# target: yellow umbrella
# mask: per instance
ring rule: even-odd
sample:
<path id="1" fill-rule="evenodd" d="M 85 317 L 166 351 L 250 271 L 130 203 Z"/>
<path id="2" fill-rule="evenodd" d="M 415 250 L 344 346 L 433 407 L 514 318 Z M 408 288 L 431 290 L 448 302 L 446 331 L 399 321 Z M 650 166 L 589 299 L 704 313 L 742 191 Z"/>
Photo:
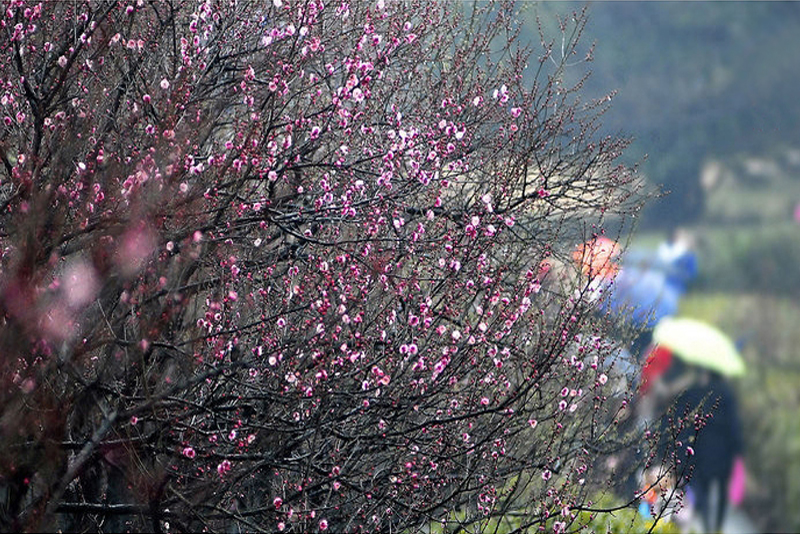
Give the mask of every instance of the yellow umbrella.
<path id="1" fill-rule="evenodd" d="M 745 371 L 745 363 L 739 352 L 730 338 L 715 327 L 698 320 L 687 318 L 666 317 L 659 321 L 653 332 L 653 343 L 664 347 L 672 351 L 675 356 L 687 363 L 706 368 L 727 376 L 741 376 Z"/>

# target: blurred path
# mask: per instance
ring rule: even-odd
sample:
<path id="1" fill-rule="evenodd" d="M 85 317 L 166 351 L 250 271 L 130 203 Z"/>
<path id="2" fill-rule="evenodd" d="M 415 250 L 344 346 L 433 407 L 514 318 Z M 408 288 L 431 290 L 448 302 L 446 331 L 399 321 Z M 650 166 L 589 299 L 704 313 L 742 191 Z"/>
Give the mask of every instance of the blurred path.
<path id="1" fill-rule="evenodd" d="M 750 520 L 744 512 L 744 511 L 739 508 L 735 508 L 728 513 L 722 528 L 723 534 L 756 534 L 757 532 L 755 525 Z"/>

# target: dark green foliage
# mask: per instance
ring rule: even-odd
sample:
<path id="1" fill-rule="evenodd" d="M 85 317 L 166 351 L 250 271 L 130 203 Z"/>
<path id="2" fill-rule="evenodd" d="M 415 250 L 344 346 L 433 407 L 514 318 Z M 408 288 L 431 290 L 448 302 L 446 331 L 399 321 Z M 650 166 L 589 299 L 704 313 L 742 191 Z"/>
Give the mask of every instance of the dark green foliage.
<path id="1" fill-rule="evenodd" d="M 795 94 L 800 78 L 800 4 L 780 2 L 599 2 L 590 4 L 585 43 L 597 42 L 591 77 L 587 83 L 585 95 L 599 97 L 612 90 L 619 91 L 604 121 L 606 132 L 627 132 L 636 138 L 627 156 L 639 160 L 646 156 L 642 169 L 654 184 L 661 184 L 671 194 L 646 208 L 644 226 L 663 227 L 695 220 L 702 214 L 704 203 L 697 176 L 704 159 L 712 157 L 724 158 L 743 150 L 758 152 L 800 139 L 800 108 Z M 529 8 L 528 38 L 537 42 L 534 14 L 568 13 L 583 6 L 577 2 L 540 3 Z"/>

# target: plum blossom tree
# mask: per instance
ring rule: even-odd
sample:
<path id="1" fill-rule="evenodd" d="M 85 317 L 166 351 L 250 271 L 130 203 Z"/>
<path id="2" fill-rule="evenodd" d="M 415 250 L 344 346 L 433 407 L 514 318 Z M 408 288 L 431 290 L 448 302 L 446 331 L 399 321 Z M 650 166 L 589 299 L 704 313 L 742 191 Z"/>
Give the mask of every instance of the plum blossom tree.
<path id="1" fill-rule="evenodd" d="M 599 119 L 609 99 L 584 103 L 564 73 L 585 58 L 579 43 L 585 13 L 564 21 L 556 42 L 543 37 L 536 55 L 519 46 L 515 6 L 420 1 L 222 0 L 102 0 L 58 2 L 3 1 L 0 52 L 0 270 L 0 448 L 0 523 L 3 529 L 119 530 L 378 531 L 412 529 L 437 521 L 468 524 L 515 511 L 528 525 L 560 530 L 577 525 L 577 511 L 592 507 L 588 478 L 614 430 L 614 413 L 605 360 L 614 350 L 592 313 L 594 284 L 578 275 L 552 283 L 558 256 L 570 257 L 573 245 L 603 233 L 608 219 L 636 212 L 639 203 L 637 174 L 618 162 L 626 140 L 598 135 Z"/>

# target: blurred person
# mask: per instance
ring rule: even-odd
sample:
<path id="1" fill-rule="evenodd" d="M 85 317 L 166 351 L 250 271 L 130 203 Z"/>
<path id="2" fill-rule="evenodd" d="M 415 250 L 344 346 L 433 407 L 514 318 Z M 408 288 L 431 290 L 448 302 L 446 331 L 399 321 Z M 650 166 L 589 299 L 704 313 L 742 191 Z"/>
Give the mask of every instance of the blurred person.
<path id="1" fill-rule="evenodd" d="M 695 526 L 695 511 L 693 507 L 693 500 L 689 494 L 679 487 L 674 475 L 674 470 L 661 464 L 656 464 L 642 471 L 641 476 L 641 497 L 638 512 L 645 518 L 664 518 L 678 526 L 682 534 L 687 534 L 693 531 Z"/>
<path id="2" fill-rule="evenodd" d="M 682 463 L 678 467 L 676 487 L 684 487 L 687 504 L 698 518 L 704 532 L 720 532 L 729 504 L 738 506 L 744 498 L 744 484 L 743 439 L 735 393 L 726 379 L 720 374 L 704 368 L 684 363 L 669 350 L 660 346 L 653 346 L 650 350 L 642 373 L 640 415 L 644 421 L 654 423 L 661 432 L 658 444 L 658 458 L 667 459 L 671 450 L 675 451 L 675 459 Z M 669 430 L 677 423 L 677 435 Z"/>
<path id="3" fill-rule="evenodd" d="M 642 363 L 646 356 L 646 350 L 652 340 L 652 330 L 660 320 L 678 313 L 680 301 L 692 281 L 698 275 L 698 263 L 694 236 L 686 229 L 676 228 L 655 251 L 634 251 L 618 265 L 619 252 L 609 255 L 609 259 L 615 261 L 607 289 L 607 294 L 601 303 L 601 311 L 624 318 L 637 332 L 628 348 Z M 614 250 L 606 245 L 605 249 Z"/>
<path id="4" fill-rule="evenodd" d="M 676 228 L 670 234 L 666 240 L 660 244 L 656 252 L 658 268 L 664 271 L 668 283 L 680 294 L 685 293 L 691 283 L 697 276 L 699 271 L 697 255 L 695 251 L 695 236 L 685 228 Z"/>

